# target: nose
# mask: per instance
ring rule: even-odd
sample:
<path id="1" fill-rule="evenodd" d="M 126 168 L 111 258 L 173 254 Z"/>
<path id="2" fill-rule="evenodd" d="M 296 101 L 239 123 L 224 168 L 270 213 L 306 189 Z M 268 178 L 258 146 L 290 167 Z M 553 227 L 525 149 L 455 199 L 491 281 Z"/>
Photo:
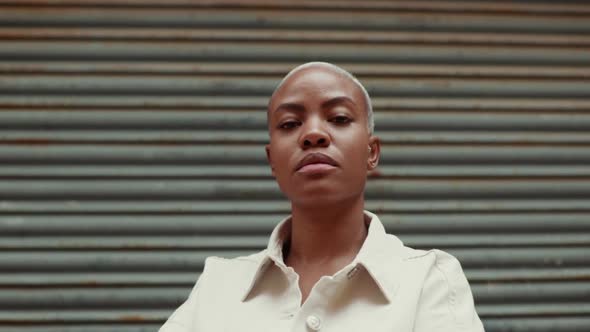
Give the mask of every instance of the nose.
<path id="1" fill-rule="evenodd" d="M 323 127 L 320 120 L 310 120 L 304 126 L 304 130 L 300 138 L 300 144 L 301 148 L 305 149 L 315 147 L 325 147 L 329 146 L 331 141 L 330 137 Z"/>

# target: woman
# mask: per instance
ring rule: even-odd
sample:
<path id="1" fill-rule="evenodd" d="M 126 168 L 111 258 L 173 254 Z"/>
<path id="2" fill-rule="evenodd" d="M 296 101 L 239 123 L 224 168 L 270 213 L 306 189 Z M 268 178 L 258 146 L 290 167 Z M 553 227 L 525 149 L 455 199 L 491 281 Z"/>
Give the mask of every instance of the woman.
<path id="1" fill-rule="evenodd" d="M 328 331 L 467 332 L 484 331 L 474 307 L 471 291 L 458 261 L 450 255 L 439 250 L 423 251 L 406 248 L 397 237 L 385 233 L 383 225 L 375 214 L 364 210 L 364 194 L 367 172 L 376 168 L 380 154 L 380 141 L 373 133 L 373 119 L 370 99 L 365 89 L 351 74 L 331 64 L 314 62 L 302 65 L 292 70 L 277 87 L 268 104 L 268 123 L 270 142 L 266 147 L 268 160 L 279 187 L 291 202 L 292 214 L 275 227 L 266 250 L 250 256 L 232 259 L 208 258 L 202 275 L 185 303 L 173 313 L 160 332 L 271 331 Z"/>

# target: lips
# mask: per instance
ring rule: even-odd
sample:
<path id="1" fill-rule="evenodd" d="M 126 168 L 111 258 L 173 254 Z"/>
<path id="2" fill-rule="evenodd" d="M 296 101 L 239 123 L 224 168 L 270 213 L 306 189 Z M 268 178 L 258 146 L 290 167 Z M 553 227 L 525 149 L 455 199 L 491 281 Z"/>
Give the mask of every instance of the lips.
<path id="1" fill-rule="evenodd" d="M 295 171 L 297 171 L 301 170 L 304 166 L 315 164 L 322 165 L 338 166 L 338 163 L 333 159 L 327 155 L 321 153 L 315 152 L 317 153 L 311 153 L 306 155 L 297 165 L 295 169 Z"/>

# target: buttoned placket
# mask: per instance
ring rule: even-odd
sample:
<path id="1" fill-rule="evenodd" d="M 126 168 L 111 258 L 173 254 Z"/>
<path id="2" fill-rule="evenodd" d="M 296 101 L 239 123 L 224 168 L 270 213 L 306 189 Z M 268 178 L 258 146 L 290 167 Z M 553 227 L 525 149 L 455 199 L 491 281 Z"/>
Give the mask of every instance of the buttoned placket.
<path id="1" fill-rule="evenodd" d="M 285 265 L 280 261 L 275 260 L 276 265 L 284 275 L 288 282 L 288 284 L 284 298 L 284 302 L 281 304 L 281 308 L 272 327 L 272 331 L 292 331 L 294 321 L 299 311 L 299 306 L 301 295 L 298 285 L 298 275 L 292 268 Z"/>
<path id="2" fill-rule="evenodd" d="M 286 266 L 283 260 L 282 245 L 281 239 L 288 238 L 288 233 L 278 235 L 278 239 L 271 240 L 274 245 L 269 245 L 269 258 L 273 260 L 277 266 L 287 278 L 289 285 L 285 295 L 285 301 L 281 306 L 278 319 L 279 323 L 274 330 L 281 331 L 305 332 L 325 330 L 324 328 L 329 322 L 330 317 L 325 317 L 325 311 L 338 290 L 343 288 L 346 284 L 352 281 L 359 272 L 361 265 L 357 259 L 343 268 L 332 276 L 324 276 L 313 286 L 305 303 L 301 304 L 302 295 L 299 285 L 299 275 L 290 267 Z M 270 237 L 275 238 L 276 234 Z"/>
<path id="3" fill-rule="evenodd" d="M 312 288 L 306 301 L 300 306 L 302 295 L 298 284 L 299 276 L 291 267 L 283 266 L 279 266 L 286 276 L 289 283 L 287 310 L 283 312 L 277 331 L 307 332 L 314 331 L 321 331 L 325 325 L 326 320 L 330 318 L 325 316 L 325 310 L 330 300 L 344 283 L 351 282 L 360 270 L 359 265 L 355 263 L 347 266 L 333 276 L 322 276 Z"/>

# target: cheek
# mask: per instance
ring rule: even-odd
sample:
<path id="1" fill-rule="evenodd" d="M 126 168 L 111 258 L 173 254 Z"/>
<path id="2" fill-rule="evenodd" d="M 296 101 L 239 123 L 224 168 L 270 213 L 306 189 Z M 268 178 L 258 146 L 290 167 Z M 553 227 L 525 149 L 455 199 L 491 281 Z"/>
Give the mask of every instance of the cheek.
<path id="1" fill-rule="evenodd" d="M 292 149 L 290 149 L 288 144 L 283 141 L 275 142 L 275 143 L 271 144 L 270 149 L 270 154 L 274 164 L 275 168 L 275 173 L 280 174 L 278 173 L 283 173 L 285 169 L 288 169 L 292 154 Z"/>
<path id="2" fill-rule="evenodd" d="M 342 141 L 343 145 L 340 149 L 346 166 L 347 172 L 350 176 L 358 176 L 365 175 L 367 171 L 368 142 L 359 137 L 355 138 L 350 136 L 346 138 L 346 141 Z"/>
<path id="3" fill-rule="evenodd" d="M 294 131 L 293 133 L 287 133 L 275 134 L 270 137 L 271 143 L 271 148 L 276 154 L 281 155 L 285 155 L 289 154 L 293 151 L 298 147 L 297 135 Z"/>
<path id="4" fill-rule="evenodd" d="M 348 157 L 355 156 L 349 161 L 364 161 L 367 155 L 368 151 L 368 140 L 363 137 L 365 136 L 357 135 L 344 135 L 341 137 L 339 137 L 339 141 L 342 142 L 340 150 Z"/>

